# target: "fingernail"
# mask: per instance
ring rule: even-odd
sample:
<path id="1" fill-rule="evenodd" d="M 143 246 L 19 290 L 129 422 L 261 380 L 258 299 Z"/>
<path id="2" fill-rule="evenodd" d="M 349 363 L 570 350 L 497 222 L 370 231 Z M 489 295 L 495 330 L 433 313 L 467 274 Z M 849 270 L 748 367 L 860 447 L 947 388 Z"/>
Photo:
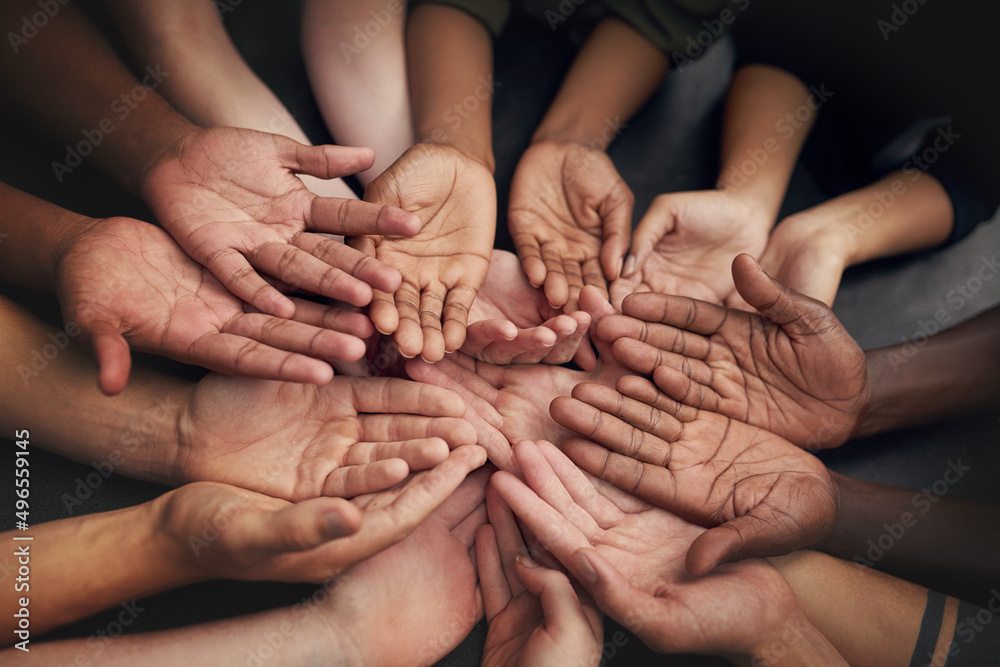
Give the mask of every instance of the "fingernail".
<path id="1" fill-rule="evenodd" d="M 538 563 L 532 559 L 528 555 L 518 554 L 515 559 L 517 563 L 527 568 L 533 568 L 538 567 Z"/>
<path id="2" fill-rule="evenodd" d="M 573 556 L 579 570 L 580 575 L 588 582 L 592 584 L 598 583 L 599 578 L 592 564 L 585 554 L 581 552 L 577 552 Z"/>
<path id="3" fill-rule="evenodd" d="M 632 274 L 635 269 L 636 259 L 634 255 L 629 255 L 625 262 L 623 271 L 621 275 L 624 276 L 628 276 Z"/>

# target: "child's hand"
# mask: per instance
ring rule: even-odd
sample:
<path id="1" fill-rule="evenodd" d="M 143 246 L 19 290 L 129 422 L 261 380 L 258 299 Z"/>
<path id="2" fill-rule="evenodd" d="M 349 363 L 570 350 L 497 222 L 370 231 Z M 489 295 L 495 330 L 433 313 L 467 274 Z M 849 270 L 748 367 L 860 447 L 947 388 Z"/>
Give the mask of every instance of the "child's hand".
<path id="1" fill-rule="evenodd" d="M 508 220 L 511 235 L 524 269 L 532 285 L 543 288 L 550 305 L 571 312 L 576 311 L 580 291 L 584 285 L 593 285 L 607 296 L 607 283 L 620 275 L 624 255 L 628 249 L 634 196 L 606 154 L 579 144 L 543 141 L 533 144 L 522 156 L 512 180 Z"/>

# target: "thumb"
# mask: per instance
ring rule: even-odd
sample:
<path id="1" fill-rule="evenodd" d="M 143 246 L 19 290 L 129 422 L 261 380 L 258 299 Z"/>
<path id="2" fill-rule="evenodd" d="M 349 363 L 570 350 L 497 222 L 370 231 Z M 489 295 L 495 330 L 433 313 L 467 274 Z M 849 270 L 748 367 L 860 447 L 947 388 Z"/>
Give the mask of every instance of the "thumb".
<path id="1" fill-rule="evenodd" d="M 89 341 L 92 354 L 99 366 L 99 386 L 102 392 L 110 396 L 116 395 L 122 392 L 126 385 L 130 374 L 131 360 L 129 345 L 116 326 L 107 321 L 97 321 L 81 326 L 84 336 Z"/>
<path id="2" fill-rule="evenodd" d="M 619 180 L 614 193 L 602 204 L 600 214 L 603 220 L 602 229 L 603 242 L 601 252 L 601 263 L 607 280 L 612 281 L 621 276 L 623 268 L 623 258 L 629 247 L 634 197 L 624 181 Z"/>
<path id="3" fill-rule="evenodd" d="M 627 628 L 634 631 L 637 602 L 646 597 L 641 591 L 637 591 L 614 566 L 594 549 L 589 547 L 577 550 L 573 555 L 571 571 L 587 591 L 598 607 L 608 615 Z"/>
<path id="4" fill-rule="evenodd" d="M 282 135 L 272 135 L 279 162 L 293 172 L 313 176 L 320 179 L 331 179 L 351 175 L 371 167 L 375 159 L 374 151 L 370 148 L 325 145 L 307 146 Z"/>
<path id="5" fill-rule="evenodd" d="M 518 576 L 528 591 L 540 599 L 546 627 L 553 630 L 568 630 L 575 626 L 581 625 L 589 630 L 589 622 L 584 613 L 580 599 L 566 575 L 559 571 L 541 566 L 530 558 L 522 555 L 516 558 L 516 568 Z"/>
<path id="6" fill-rule="evenodd" d="M 656 198 L 633 232 L 632 237 L 631 251 L 625 262 L 622 275 L 630 276 L 647 261 L 654 248 L 663 236 L 674 231 L 676 219 L 668 199 Z"/>
<path id="7" fill-rule="evenodd" d="M 817 317 L 830 312 L 829 308 L 820 302 L 795 291 L 768 275 L 751 255 L 744 253 L 737 256 L 733 261 L 732 272 L 735 286 L 743 300 L 763 315 L 792 334 L 814 333 Z"/>
<path id="8" fill-rule="evenodd" d="M 722 563 L 739 561 L 748 558 L 785 555 L 801 545 L 797 542 L 790 545 L 786 534 L 776 530 L 772 522 L 748 513 L 704 532 L 693 541 L 687 553 L 685 563 L 689 572 L 696 576 L 704 575 Z"/>
<path id="9" fill-rule="evenodd" d="M 268 513 L 262 520 L 255 522 L 248 537 L 249 546 L 254 546 L 264 551 L 276 553 L 306 551 L 317 547 L 331 540 L 354 534 L 360 528 L 362 521 L 361 510 L 345 499 L 322 497 L 312 499 L 288 506 L 276 512 Z"/>

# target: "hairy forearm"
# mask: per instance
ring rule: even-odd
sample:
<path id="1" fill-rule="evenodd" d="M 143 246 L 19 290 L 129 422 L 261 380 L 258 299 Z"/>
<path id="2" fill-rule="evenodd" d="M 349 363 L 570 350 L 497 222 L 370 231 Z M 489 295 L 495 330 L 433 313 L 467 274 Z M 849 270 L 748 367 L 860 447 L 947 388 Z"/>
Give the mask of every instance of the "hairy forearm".
<path id="1" fill-rule="evenodd" d="M 73 4 L 62 7 L 34 37 L 15 52 L 6 49 L 0 59 L 0 80 L 15 106 L 67 146 L 66 158 L 52 167 L 60 181 L 87 155 L 105 171 L 134 192 L 138 192 L 142 176 L 153 162 L 195 127 L 152 89 L 170 75 L 151 66 L 142 77 L 146 88 L 128 70 L 105 39 Z M 0 4 L 0 24 L 5 32 L 17 32 L 20 19 L 38 10 L 37 4 L 28 0 L 14 0 Z"/>
<path id="2" fill-rule="evenodd" d="M 493 89 L 492 42 L 486 27 L 465 12 L 447 6 L 421 5 L 413 9 L 407 25 L 407 54 L 414 133 L 417 141 L 453 146 L 484 164 L 492 171 L 494 167 L 491 120 Z"/>
<path id="3" fill-rule="evenodd" d="M 871 400 L 859 427 L 859 435 L 865 436 L 884 431 L 936 421 L 959 415 L 994 409 L 1000 406 L 1000 375 L 996 371 L 996 359 L 1000 357 L 1000 308 L 994 308 L 942 333 L 928 337 L 914 336 L 913 340 L 900 345 L 866 351 L 871 390 Z M 929 314 L 920 329 L 937 328 L 948 322 Z"/>
<path id="4" fill-rule="evenodd" d="M 667 57 L 631 27 L 616 19 L 608 19 L 599 24 L 573 63 L 557 95 L 533 137 L 533 142 L 546 141 L 573 142 L 604 151 L 625 125 L 660 85 L 668 67 Z"/>
<path id="5" fill-rule="evenodd" d="M 722 137 L 719 187 L 752 203 L 759 216 L 760 224 L 769 229 L 773 225 L 783 200 L 793 169 L 822 102 L 798 79 L 784 71 L 769 66 L 751 65 L 740 70 L 733 77 L 725 107 Z"/>
<path id="6" fill-rule="evenodd" d="M 931 586 L 971 599 L 978 599 L 986 586 L 1000 577 L 1000 569 L 995 556 L 1000 550 L 1000 507 L 945 496 L 957 486 L 961 489 L 961 480 L 968 468 L 959 457 L 942 463 L 938 478 L 920 490 L 909 490 L 851 478 L 832 472 L 840 493 L 839 521 L 836 530 L 816 548 L 843 559 L 869 567 L 874 566 L 904 577 L 918 579 Z"/>
<path id="7" fill-rule="evenodd" d="M 74 340 L 82 332 L 75 323 L 67 322 L 63 330 L 57 330 L 37 320 L 12 302 L 0 297 L 0 326 L 5 344 L 0 350 L 0 400 L 5 409 L 0 414 L 0 429 L 7 433 L 23 429 L 30 431 L 31 444 L 80 462 L 133 477 L 164 483 L 176 482 L 175 460 L 177 452 L 177 413 L 190 388 L 190 383 L 139 369 L 133 373 L 127 389 L 118 396 L 108 397 L 98 389 L 96 365 L 78 348 Z"/>

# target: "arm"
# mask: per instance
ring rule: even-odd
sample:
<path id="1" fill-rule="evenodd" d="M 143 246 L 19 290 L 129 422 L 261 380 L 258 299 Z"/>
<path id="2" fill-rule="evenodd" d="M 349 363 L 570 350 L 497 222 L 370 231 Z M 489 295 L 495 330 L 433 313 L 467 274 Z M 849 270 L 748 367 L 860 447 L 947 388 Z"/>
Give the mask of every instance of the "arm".
<path id="1" fill-rule="evenodd" d="M 276 96 L 250 68 L 228 36 L 215 4 L 209 0 L 188 0 L 168 3 L 149 1 L 108 0 L 108 4 L 139 67 L 156 64 L 169 73 L 156 90 L 187 117 L 203 127 L 226 126 L 247 128 L 286 136 L 304 145 L 311 143 L 290 113 Z M 326 181 L 306 176 L 302 178 L 311 190 L 323 196 L 357 198 L 342 179 Z"/>
<path id="2" fill-rule="evenodd" d="M 1000 308 L 994 308 L 948 330 L 925 338 L 914 336 L 914 341 L 865 352 L 871 388 L 871 398 L 859 427 L 858 435 L 865 436 L 880 432 L 937 421 L 959 415 L 992 409 L 1000 405 L 1000 377 L 995 371 L 996 360 L 1000 354 Z M 924 330 L 932 334 L 951 318 L 939 320 L 929 317 L 922 322 Z"/>
<path id="3" fill-rule="evenodd" d="M 525 271 L 534 286 L 543 287 L 550 305 L 576 311 L 579 291 L 587 283 L 607 292 L 606 282 L 619 276 L 630 235 L 633 196 L 605 152 L 612 141 L 659 85 L 667 69 L 667 57 L 631 27 L 617 19 L 602 20 L 578 54 L 557 95 L 520 160 L 512 182 L 509 221 L 512 237 Z"/>
<path id="4" fill-rule="evenodd" d="M 953 226 L 953 212 L 950 198 L 940 181 L 926 173 L 912 170 L 895 172 L 866 187 L 850 192 L 788 217 L 776 227 L 760 260 L 765 269 L 787 285 L 829 305 L 833 303 L 843 271 L 848 267 L 879 258 L 921 250 L 939 245 L 948 238 Z"/>

